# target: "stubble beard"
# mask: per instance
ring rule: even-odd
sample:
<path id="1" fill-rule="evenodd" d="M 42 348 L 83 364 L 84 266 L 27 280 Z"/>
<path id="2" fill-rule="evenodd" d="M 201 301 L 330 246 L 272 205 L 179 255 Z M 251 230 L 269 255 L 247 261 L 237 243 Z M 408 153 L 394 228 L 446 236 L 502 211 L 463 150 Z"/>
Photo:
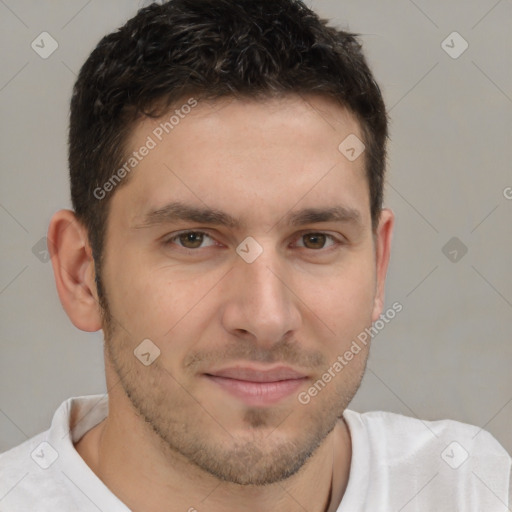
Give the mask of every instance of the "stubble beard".
<path id="1" fill-rule="evenodd" d="M 116 328 L 105 295 L 100 300 L 103 308 L 103 324 L 106 356 L 136 414 L 157 437 L 155 444 L 169 454 L 170 463 L 174 464 L 176 458 L 182 459 L 219 480 L 243 486 L 266 486 L 285 480 L 298 472 L 333 430 L 359 387 L 364 373 L 364 369 L 348 389 L 346 385 L 331 388 L 315 398 L 315 407 L 307 417 L 310 421 L 306 424 L 302 414 L 300 429 L 294 426 L 292 436 L 288 427 L 304 406 L 294 406 L 277 418 L 276 410 L 248 407 L 243 414 L 242 423 L 245 427 L 242 435 L 230 433 L 228 425 L 222 425 L 222 415 L 217 419 L 200 405 L 200 397 L 192 397 L 183 388 L 171 397 L 168 387 L 163 387 L 160 383 L 175 379 L 155 361 L 150 367 L 142 366 L 133 354 L 133 343 L 128 336 L 114 338 L 114 334 L 121 334 L 121 330 Z"/>

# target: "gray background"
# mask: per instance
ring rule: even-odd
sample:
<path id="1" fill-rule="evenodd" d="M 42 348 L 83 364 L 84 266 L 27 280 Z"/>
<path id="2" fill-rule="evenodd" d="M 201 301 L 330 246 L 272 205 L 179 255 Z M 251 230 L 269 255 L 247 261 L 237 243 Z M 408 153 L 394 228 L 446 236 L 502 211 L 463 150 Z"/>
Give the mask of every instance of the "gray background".
<path id="1" fill-rule="evenodd" d="M 512 2 L 505 0 L 458 1 L 366 0 L 335 1 L 319 0 L 308 3 L 325 17 L 333 18 L 340 27 L 361 33 L 368 59 L 382 88 L 392 118 L 386 205 L 396 211 L 397 221 L 387 288 L 387 307 L 399 300 L 405 309 L 375 338 L 366 377 L 351 408 L 361 411 L 382 409 L 427 419 L 451 418 L 486 428 L 512 453 L 512 270 L 512 199 L 511 149 L 512 93 Z M 52 215 L 57 209 L 70 207 L 66 160 L 66 134 L 70 93 L 78 70 L 101 36 L 125 22 L 143 2 L 90 0 L 56 1 L 0 0 L 2 64 L 0 80 L 1 160 L 0 212 L 2 261 L 0 277 L 1 337 L 0 380 L 0 452 L 47 428 L 56 407 L 69 396 L 105 392 L 101 333 L 83 333 L 73 326 L 60 306 L 50 263 L 35 257 Z M 42 31 L 48 31 L 60 46 L 51 56 L 43 60 L 30 46 Z M 455 30 L 470 44 L 467 50 L 455 60 L 440 45 Z M 461 48 L 459 40 L 447 39 L 453 53 Z M 458 245 L 443 248 L 453 236 L 459 239 Z"/>

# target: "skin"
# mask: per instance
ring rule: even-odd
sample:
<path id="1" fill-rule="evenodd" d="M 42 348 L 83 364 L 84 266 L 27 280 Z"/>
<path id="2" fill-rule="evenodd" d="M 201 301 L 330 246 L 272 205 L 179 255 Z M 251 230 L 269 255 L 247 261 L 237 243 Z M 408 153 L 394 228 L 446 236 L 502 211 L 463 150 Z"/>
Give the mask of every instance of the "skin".
<path id="1" fill-rule="evenodd" d="M 364 155 L 351 162 L 337 148 L 350 133 L 362 138 L 358 122 L 347 110 L 325 98 L 291 96 L 263 101 L 225 99 L 201 103 L 137 165 L 128 182 L 114 191 L 109 214 L 102 279 L 109 309 L 103 319 L 94 280 L 94 266 L 86 232 L 70 210 L 61 210 L 53 216 L 47 236 L 52 242 L 52 261 L 61 303 L 75 326 L 86 331 L 104 330 L 106 377 L 109 394 L 109 416 L 77 442 L 76 449 L 99 478 L 133 511 L 234 510 L 335 511 L 348 482 L 351 457 L 350 433 L 341 416 L 361 383 L 369 350 L 364 348 L 307 406 L 299 402 L 298 393 L 305 391 L 349 348 L 353 339 L 381 315 L 394 219 L 392 211 L 383 208 L 376 231 L 372 231 Z M 247 365 L 263 369 L 283 364 L 305 375 L 297 390 L 273 404 L 252 405 L 224 390 L 204 375 L 222 368 Z M 241 223 L 239 227 L 179 220 L 143 227 L 147 212 L 178 200 L 189 205 L 225 211 Z M 358 211 L 358 221 L 314 222 L 292 227 L 284 222 L 287 214 L 306 208 L 324 208 L 342 206 Z M 161 120 L 143 120 L 135 126 L 128 147 L 139 148 Z M 147 367 L 132 352 L 146 338 L 160 348 L 160 356 Z M 235 250 L 250 235 L 264 251 L 253 263 L 246 263 Z M 186 229 L 208 234 L 187 239 L 172 237 Z"/>

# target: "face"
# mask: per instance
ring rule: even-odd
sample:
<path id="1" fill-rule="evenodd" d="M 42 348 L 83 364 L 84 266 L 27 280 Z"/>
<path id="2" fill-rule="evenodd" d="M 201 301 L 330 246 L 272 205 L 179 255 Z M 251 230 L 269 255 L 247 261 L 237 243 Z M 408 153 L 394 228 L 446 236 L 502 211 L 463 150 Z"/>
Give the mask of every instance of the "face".
<path id="1" fill-rule="evenodd" d="M 225 100 L 199 104 L 159 141 L 156 135 L 161 120 L 145 120 L 136 126 L 129 143 L 133 151 L 148 143 L 148 135 L 156 144 L 133 170 L 129 183 L 115 191 L 111 201 L 102 274 L 108 309 L 104 327 L 108 359 L 133 407 L 165 446 L 219 479 L 240 484 L 262 485 L 277 482 L 295 473 L 332 430 L 360 384 L 368 356 L 365 347 L 308 401 L 298 399 L 350 348 L 352 341 L 380 315 L 376 258 L 363 156 L 351 162 L 337 148 L 350 133 L 362 138 L 357 121 L 341 107 L 321 97 L 291 97 L 261 101 Z M 133 352 L 146 339 L 146 363 L 160 351 L 159 356 L 146 367 Z"/>

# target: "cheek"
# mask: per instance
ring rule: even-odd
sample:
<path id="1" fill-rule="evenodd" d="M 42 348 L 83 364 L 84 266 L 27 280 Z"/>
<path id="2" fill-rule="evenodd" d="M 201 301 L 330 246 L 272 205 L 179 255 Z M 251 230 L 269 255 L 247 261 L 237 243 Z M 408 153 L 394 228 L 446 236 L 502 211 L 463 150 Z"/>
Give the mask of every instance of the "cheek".
<path id="1" fill-rule="evenodd" d="M 209 313 L 204 308 L 212 306 L 210 297 L 214 296 L 215 284 L 222 278 L 223 272 L 215 271 L 192 275 L 183 267 L 176 265 L 163 266 L 159 265 L 155 266 L 145 262 L 132 260 L 116 266 L 109 279 L 108 288 L 111 310 L 114 317 L 119 321 L 134 340 L 150 339 L 163 348 L 167 343 L 180 337 L 183 331 L 189 333 L 189 337 L 195 337 L 196 331 L 200 330 Z M 212 290 L 206 297 L 205 293 Z"/>
<path id="2" fill-rule="evenodd" d="M 375 273 L 372 257 L 361 253 L 342 265 L 328 270 L 329 273 L 315 280 L 316 286 L 312 286 L 311 277 L 302 279 L 300 296 L 316 315 L 328 325 L 338 339 L 357 334 L 371 323 L 371 318 L 373 309 L 375 293 Z"/>
<path id="3" fill-rule="evenodd" d="M 105 285 L 112 315 L 124 328 L 134 340 L 147 338 L 154 339 L 158 337 L 165 326 L 160 324 L 165 321 L 168 329 L 172 327 L 172 314 L 181 298 L 170 292 L 174 284 L 171 278 L 171 272 L 157 272 L 149 270 L 148 264 L 133 256 L 129 258 L 120 259 L 116 262 L 110 261 L 109 271 L 105 276 Z"/>

